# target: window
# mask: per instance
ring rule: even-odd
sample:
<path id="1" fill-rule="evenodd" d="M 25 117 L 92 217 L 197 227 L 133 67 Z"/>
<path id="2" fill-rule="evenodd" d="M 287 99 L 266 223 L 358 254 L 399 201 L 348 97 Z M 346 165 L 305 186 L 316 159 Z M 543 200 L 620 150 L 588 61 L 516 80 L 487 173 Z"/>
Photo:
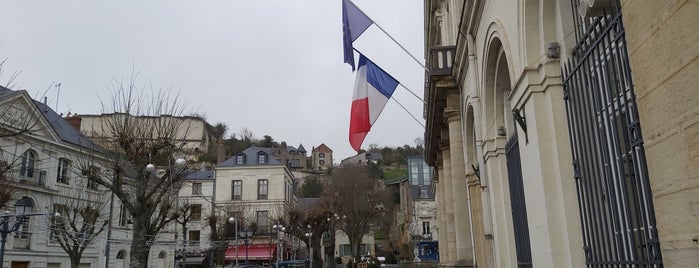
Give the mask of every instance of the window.
<path id="1" fill-rule="evenodd" d="M 195 230 L 193 231 L 189 231 L 188 236 L 189 245 L 192 246 L 198 247 L 200 242 L 200 232 L 199 230 Z"/>
<path id="2" fill-rule="evenodd" d="M 202 183 L 192 183 L 192 195 L 201 195 L 202 193 Z"/>
<path id="3" fill-rule="evenodd" d="M 257 216 L 256 220 L 257 226 L 257 233 L 269 233 L 269 211 L 264 210 L 266 211 L 257 211 L 256 216 Z"/>
<path id="4" fill-rule="evenodd" d="M 130 222 L 128 210 L 123 205 L 120 207 L 119 222 L 119 226 L 127 226 Z"/>
<path id="5" fill-rule="evenodd" d="M 423 221 L 422 224 L 422 234 L 431 234 L 430 227 L 430 222 L 428 221 Z"/>
<path id="6" fill-rule="evenodd" d="M 21 169 L 20 174 L 25 177 L 32 178 L 34 177 L 35 153 L 31 150 L 27 150 L 22 156 Z"/>
<path id="7" fill-rule="evenodd" d="M 259 180 L 258 181 L 258 200 L 264 200 L 268 199 L 268 180 L 266 179 L 261 179 Z"/>
<path id="8" fill-rule="evenodd" d="M 323 153 L 319 153 L 319 158 L 324 158 L 325 154 Z"/>
<path id="9" fill-rule="evenodd" d="M 235 180 L 233 181 L 232 192 L 232 199 L 230 200 L 242 200 L 242 181 L 240 180 Z"/>
<path id="10" fill-rule="evenodd" d="M 57 178 L 57 182 L 67 184 L 69 183 L 68 178 L 68 170 L 70 166 L 70 162 L 69 160 L 64 158 L 60 158 L 58 163 Z"/>
<path id="11" fill-rule="evenodd" d="M 83 176 L 85 176 L 87 181 L 87 188 L 91 190 L 98 190 L 98 185 L 96 182 L 97 179 L 99 179 L 99 174 L 100 170 L 98 167 L 94 166 L 90 166 L 88 169 L 83 171 Z"/>
<path id="12" fill-rule="evenodd" d="M 245 155 L 237 155 L 236 158 L 236 164 L 239 165 L 243 165 L 245 162 Z"/>
<path id="13" fill-rule="evenodd" d="M 319 160 L 319 165 L 325 165 L 325 161 L 323 160 Z"/>
<path id="14" fill-rule="evenodd" d="M 201 204 L 192 204 L 190 208 L 190 220 L 192 220 L 196 221 L 201 220 L 202 209 Z"/>
<path id="15" fill-rule="evenodd" d="M 260 164 L 265 164 L 267 161 L 267 155 L 263 153 L 258 153 L 258 159 L 257 163 Z"/>

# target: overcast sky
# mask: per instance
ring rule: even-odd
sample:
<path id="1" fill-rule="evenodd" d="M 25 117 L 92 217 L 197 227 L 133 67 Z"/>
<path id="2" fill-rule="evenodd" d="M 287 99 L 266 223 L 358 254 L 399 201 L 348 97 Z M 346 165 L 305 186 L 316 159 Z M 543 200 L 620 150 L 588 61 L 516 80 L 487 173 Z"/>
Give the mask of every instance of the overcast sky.
<path id="1" fill-rule="evenodd" d="M 27 89 L 32 96 L 41 96 L 45 91 L 50 106 L 60 113 L 97 114 L 101 109 L 99 98 L 108 98 L 108 85 L 112 77 L 128 79 L 133 68 L 140 73 L 140 85 L 151 83 L 157 88 L 173 88 L 211 123 L 224 122 L 229 126 L 229 134 L 239 132 L 244 127 L 251 129 L 257 138 L 267 135 L 293 146 L 303 145 L 309 151 L 323 142 L 334 151 L 335 162 L 355 154 L 348 141 L 349 112 L 352 99 L 355 76 L 349 65 L 343 63 L 342 45 L 341 0 L 275 0 L 255 1 L 229 0 L 216 1 L 4 1 L 2 5 L 3 21 L 0 25 L 0 59 L 7 58 L 0 81 L 6 81 L 10 72 L 21 71 L 16 89 Z M 353 0 L 355 4 L 423 63 L 423 0 Z M 375 26 L 371 26 L 355 43 L 355 47 L 419 96 L 423 94 L 424 70 Z M 383 146 L 415 145 L 413 140 L 423 137 L 424 128 L 391 99 L 364 142 L 362 149 L 374 143 Z M 422 102 L 400 86 L 392 96 L 422 122 Z M 60 95 L 58 88 L 50 86 L 61 82 Z"/>

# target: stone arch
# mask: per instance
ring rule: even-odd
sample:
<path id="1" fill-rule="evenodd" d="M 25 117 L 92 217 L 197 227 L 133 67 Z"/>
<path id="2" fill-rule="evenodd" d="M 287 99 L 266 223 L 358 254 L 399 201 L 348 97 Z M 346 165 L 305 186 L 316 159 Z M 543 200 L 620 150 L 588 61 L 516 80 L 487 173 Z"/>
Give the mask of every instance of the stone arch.
<path id="1" fill-rule="evenodd" d="M 499 136 L 508 137 L 514 133 L 514 121 L 512 117 L 509 96 L 512 91 L 512 83 L 510 77 L 511 70 L 506 52 L 500 38 L 494 37 L 490 43 L 486 52 L 483 94 L 484 98 L 483 106 L 484 116 L 484 135 L 486 139 L 493 139 Z"/>
<path id="2" fill-rule="evenodd" d="M 167 255 L 166 251 L 160 251 L 158 255 L 158 259 L 165 259 Z"/>
<path id="3" fill-rule="evenodd" d="M 128 254 L 126 250 L 121 250 L 117 253 L 116 258 L 118 260 L 122 260 L 126 259 Z"/>
<path id="4" fill-rule="evenodd" d="M 512 91 L 512 76 L 511 59 L 506 42 L 498 31 L 497 23 L 493 23 L 490 28 L 490 32 L 484 45 L 483 70 L 479 121 L 481 139 L 483 143 L 483 167 L 481 168 L 488 178 L 488 187 L 491 191 L 485 196 L 489 198 L 491 213 L 489 218 L 492 225 L 492 235 L 497 238 L 493 242 L 496 249 L 492 260 L 502 267 L 515 267 L 519 264 L 516 249 L 515 228 L 512 204 L 519 201 L 511 200 L 511 187 L 506 157 L 506 141 L 516 135 L 509 99 Z"/>

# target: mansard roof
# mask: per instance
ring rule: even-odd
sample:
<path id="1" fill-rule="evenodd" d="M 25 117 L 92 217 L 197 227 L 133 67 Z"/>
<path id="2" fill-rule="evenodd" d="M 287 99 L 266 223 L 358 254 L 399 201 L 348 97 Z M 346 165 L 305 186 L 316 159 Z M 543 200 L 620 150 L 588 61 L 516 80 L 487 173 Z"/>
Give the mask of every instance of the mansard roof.
<path id="1" fill-rule="evenodd" d="M 283 165 L 273 154 L 274 148 L 260 147 L 253 145 L 242 151 L 218 165 L 220 167 L 250 166 L 269 165 Z M 263 164 L 258 163 L 257 158 L 259 154 L 265 154 L 267 157 L 267 161 Z M 243 159 L 243 164 L 241 165 L 237 164 L 237 157 L 242 155 Z"/>

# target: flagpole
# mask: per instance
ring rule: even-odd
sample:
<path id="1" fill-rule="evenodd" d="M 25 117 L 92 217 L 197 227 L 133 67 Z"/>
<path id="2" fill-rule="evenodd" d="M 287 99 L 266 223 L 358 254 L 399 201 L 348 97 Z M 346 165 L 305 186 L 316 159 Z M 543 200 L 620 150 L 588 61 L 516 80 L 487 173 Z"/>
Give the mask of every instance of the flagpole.
<path id="1" fill-rule="evenodd" d="M 405 89 L 418 99 L 424 104 L 425 102 L 422 98 L 417 95 L 411 90 L 401 83 L 399 81 L 399 85 Z"/>
<path id="2" fill-rule="evenodd" d="M 394 80 L 398 81 L 398 84 L 409 92 L 424 104 L 425 102 L 424 100 L 411 90 L 401 83 L 396 79 L 391 76 Z M 365 54 L 353 47 L 353 50 L 362 55 L 367 55 Z M 383 72 L 383 69 L 382 70 Z"/>
<path id="3" fill-rule="evenodd" d="M 425 128 L 425 125 L 416 118 L 413 114 L 408 111 L 406 107 L 405 107 L 399 102 L 394 98 L 396 97 L 391 97 L 392 101 L 393 100 L 411 116 L 414 120 L 424 128 Z"/>
<path id="4" fill-rule="evenodd" d="M 386 35 L 395 43 L 407 54 L 417 63 L 421 66 L 424 70 L 429 71 L 423 63 L 422 63 L 414 56 L 404 47 L 394 38 L 370 17 L 353 2 L 350 0 L 346 0 L 352 3 L 360 12 L 370 19 L 372 23 Z"/>

